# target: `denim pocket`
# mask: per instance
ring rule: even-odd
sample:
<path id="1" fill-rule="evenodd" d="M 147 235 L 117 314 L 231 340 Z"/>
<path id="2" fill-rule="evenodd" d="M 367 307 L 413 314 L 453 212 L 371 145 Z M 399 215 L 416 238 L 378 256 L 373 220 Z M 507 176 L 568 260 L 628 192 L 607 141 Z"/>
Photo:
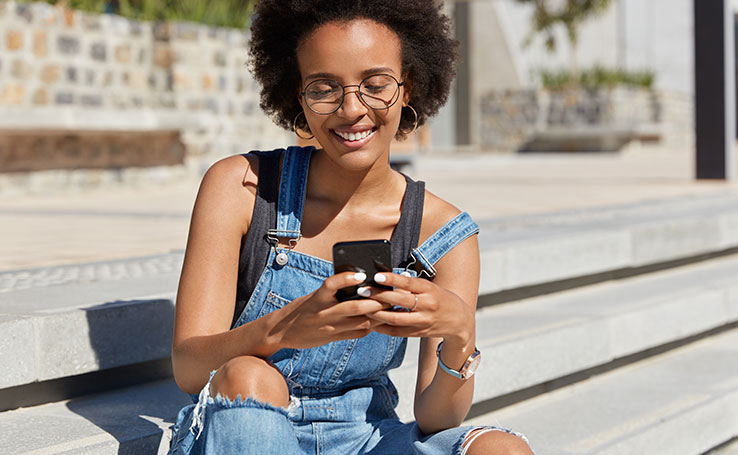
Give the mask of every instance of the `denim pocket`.
<path id="1" fill-rule="evenodd" d="M 256 318 L 257 319 L 262 317 L 271 312 L 279 309 L 290 303 L 290 300 L 284 298 L 276 294 L 272 291 L 269 291 L 261 308 Z"/>

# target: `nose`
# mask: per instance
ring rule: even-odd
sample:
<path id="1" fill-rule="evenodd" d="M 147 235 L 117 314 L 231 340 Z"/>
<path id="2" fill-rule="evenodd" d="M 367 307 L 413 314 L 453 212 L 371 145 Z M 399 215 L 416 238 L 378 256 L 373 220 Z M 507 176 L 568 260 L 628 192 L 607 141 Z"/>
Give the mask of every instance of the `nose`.
<path id="1" fill-rule="evenodd" d="M 366 114 L 368 109 L 361 99 L 359 93 L 359 89 L 356 85 L 349 88 L 345 88 L 343 103 L 338 112 L 343 118 L 354 119 Z"/>

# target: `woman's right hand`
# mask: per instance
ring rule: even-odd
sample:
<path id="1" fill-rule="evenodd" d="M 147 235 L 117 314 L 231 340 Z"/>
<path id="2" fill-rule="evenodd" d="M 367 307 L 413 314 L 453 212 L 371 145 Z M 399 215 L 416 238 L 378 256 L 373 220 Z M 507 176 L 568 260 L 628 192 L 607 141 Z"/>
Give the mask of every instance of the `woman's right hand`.
<path id="1" fill-rule="evenodd" d="M 383 324 L 367 317 L 368 314 L 387 309 L 388 305 L 372 300 L 366 299 L 350 300 L 339 302 L 335 295 L 339 289 L 360 284 L 366 279 L 365 273 L 343 272 L 327 278 L 317 290 L 305 296 L 297 298 L 282 308 L 268 314 L 265 318 L 274 318 L 271 332 L 268 336 L 278 338 L 277 344 L 282 348 L 292 348 L 301 349 L 315 347 L 339 340 L 361 338 L 370 333 L 375 326 Z"/>

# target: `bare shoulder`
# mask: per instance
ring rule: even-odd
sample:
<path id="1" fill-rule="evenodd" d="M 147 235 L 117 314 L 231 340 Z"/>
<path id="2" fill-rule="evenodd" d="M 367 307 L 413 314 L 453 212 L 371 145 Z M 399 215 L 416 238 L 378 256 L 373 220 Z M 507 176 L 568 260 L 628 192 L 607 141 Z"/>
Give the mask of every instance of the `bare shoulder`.
<path id="1" fill-rule="evenodd" d="M 420 244 L 424 241 L 449 221 L 462 212 L 458 208 L 427 190 L 426 189 L 423 208 L 423 216 L 420 235 Z"/>
<path id="2" fill-rule="evenodd" d="M 256 190 L 258 182 L 258 158 L 252 154 L 230 156 L 219 160 L 210 167 L 202 179 L 195 206 L 195 211 L 202 211 L 221 219 L 225 218 L 239 222 L 243 231 L 247 230 L 256 195 Z"/>

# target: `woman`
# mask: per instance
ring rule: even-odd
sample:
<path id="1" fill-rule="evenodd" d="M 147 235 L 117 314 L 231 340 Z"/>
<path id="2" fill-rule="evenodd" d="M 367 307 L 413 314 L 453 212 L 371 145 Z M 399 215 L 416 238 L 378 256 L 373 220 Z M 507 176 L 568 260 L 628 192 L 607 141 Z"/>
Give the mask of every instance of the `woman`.
<path id="1" fill-rule="evenodd" d="M 392 454 L 529 454 L 530 450 L 522 438 L 495 427 L 458 428 L 472 404 L 473 368 L 480 358 L 475 346 L 474 320 L 479 276 L 478 226 L 465 214 L 389 167 L 390 142 L 422 125 L 445 102 L 453 75 L 455 44 L 448 36 L 449 23 L 432 0 L 394 2 L 387 0 L 261 0 L 255 8 L 250 52 L 253 72 L 262 86 L 262 106 L 280 125 L 314 137 L 322 148 L 297 148 L 229 157 L 214 164 L 204 176 L 194 209 L 178 295 L 172 357 L 176 383 L 198 401 L 179 412 L 171 453 Z M 395 273 L 333 273 L 330 250 L 335 242 L 391 238 Z M 386 372 L 402 363 L 407 337 L 422 337 L 414 407 L 416 423 L 402 424 L 394 412 L 398 396 Z M 363 285 L 358 291 L 365 299 L 337 302 L 337 290 L 363 284 L 372 278 L 391 289 Z"/>

